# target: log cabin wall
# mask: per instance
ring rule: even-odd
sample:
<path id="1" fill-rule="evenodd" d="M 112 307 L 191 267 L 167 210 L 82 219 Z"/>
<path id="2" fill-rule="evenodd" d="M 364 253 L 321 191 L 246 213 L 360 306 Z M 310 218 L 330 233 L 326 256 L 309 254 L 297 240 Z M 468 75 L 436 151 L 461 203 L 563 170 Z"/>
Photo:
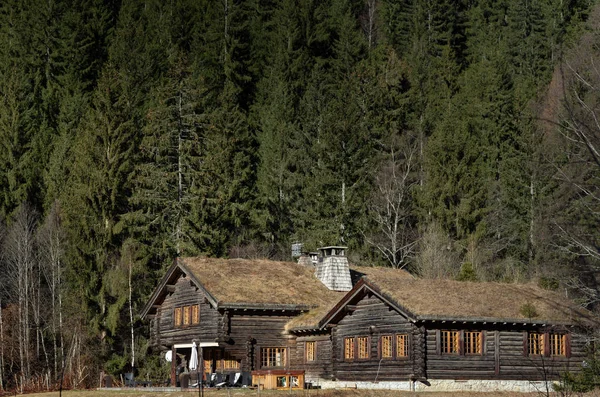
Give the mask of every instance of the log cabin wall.
<path id="1" fill-rule="evenodd" d="M 191 343 L 193 339 L 199 339 L 204 342 L 215 342 L 218 336 L 219 314 L 206 300 L 203 291 L 197 288 L 192 283 L 189 278 L 182 276 L 177 281 L 175 285 L 174 292 L 167 294 L 155 318 L 156 324 L 154 340 L 158 340 L 164 346 L 171 346 L 176 343 Z M 180 326 L 176 327 L 174 323 L 174 311 L 175 307 L 187 306 L 199 304 L 199 311 L 200 319 L 199 324 L 195 325 Z"/>
<path id="2" fill-rule="evenodd" d="M 439 322 L 436 329 L 429 325 L 426 333 L 427 347 L 427 378 L 432 379 L 486 379 L 509 380 L 523 380 L 532 381 L 558 378 L 560 372 L 567 370 L 577 370 L 577 364 L 581 363 L 585 355 L 585 348 L 583 339 L 576 334 L 568 333 L 569 345 L 569 352 L 563 356 L 541 355 L 528 355 L 527 350 L 527 333 L 531 331 L 544 332 L 530 327 L 529 331 L 500 325 L 497 329 L 489 329 L 475 328 L 471 325 L 443 327 Z M 475 331 L 481 331 L 483 339 L 481 354 L 467 354 L 463 351 L 456 353 L 445 353 L 441 347 L 441 333 L 448 330 L 460 332 Z M 464 345 L 464 332 L 459 343 Z"/>
<path id="3" fill-rule="evenodd" d="M 529 380 L 558 379 L 564 371 L 577 372 L 581 370 L 581 363 L 586 359 L 586 342 L 584 337 L 576 332 L 567 333 L 569 340 L 569 351 L 567 355 L 563 356 L 545 355 L 531 355 L 527 354 L 524 344 L 524 340 L 527 336 L 525 331 L 517 330 L 498 330 L 499 348 L 499 379 Z M 541 330 L 542 333 L 548 330 Z"/>
<path id="4" fill-rule="evenodd" d="M 285 314 L 264 312 L 260 311 L 254 314 L 250 311 L 246 311 L 247 314 L 233 313 L 230 318 L 230 329 L 229 340 L 224 344 L 226 352 L 233 358 L 241 360 L 241 367 L 243 371 L 249 371 L 261 369 L 261 358 L 262 348 L 276 348 L 281 347 L 286 348 L 286 368 L 290 368 L 290 359 L 296 355 L 295 349 L 296 345 L 295 338 L 285 332 L 285 326 L 295 314 Z"/>
<path id="5" fill-rule="evenodd" d="M 332 369 L 332 343 L 330 334 L 321 335 L 301 336 L 297 337 L 296 352 L 295 357 L 292 358 L 292 369 L 305 370 L 305 380 L 310 381 L 321 379 L 332 379 L 333 374 Z M 307 343 L 313 343 L 314 349 L 314 360 L 307 359 L 307 354 L 306 349 Z"/>
<path id="6" fill-rule="evenodd" d="M 466 329 L 470 331 L 482 331 L 482 349 L 480 354 L 465 354 L 464 351 L 451 353 L 446 353 L 441 350 L 441 333 L 445 331 L 460 332 L 464 330 L 460 328 L 443 327 L 443 329 L 427 329 L 426 336 L 427 334 L 427 377 L 430 379 L 495 379 L 495 346 L 494 331 L 490 331 L 478 329 Z"/>
<path id="7" fill-rule="evenodd" d="M 376 297 L 365 296 L 354 305 L 347 307 L 349 311 L 339 322 L 332 331 L 332 347 L 333 373 L 336 379 L 347 381 L 395 381 L 408 380 L 413 372 L 413 354 L 412 350 L 414 325 L 403 316 Z M 354 352 L 354 358 L 349 359 L 345 358 L 345 348 L 346 338 L 355 338 L 353 343 L 358 344 L 358 338 L 368 337 L 368 358 L 360 358 L 357 345 Z M 382 358 L 380 350 L 380 341 L 382 336 L 392 336 L 392 358 Z M 397 353 L 396 335 L 406 335 L 408 347 L 408 354 L 404 357 L 398 357 Z"/>

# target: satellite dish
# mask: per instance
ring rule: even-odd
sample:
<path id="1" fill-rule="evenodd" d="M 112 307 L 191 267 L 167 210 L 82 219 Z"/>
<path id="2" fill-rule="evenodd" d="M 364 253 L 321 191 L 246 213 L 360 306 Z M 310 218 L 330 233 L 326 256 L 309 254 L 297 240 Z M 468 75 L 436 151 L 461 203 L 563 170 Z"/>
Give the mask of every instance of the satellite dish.
<path id="1" fill-rule="evenodd" d="M 172 360 L 172 351 L 170 350 L 165 353 L 165 359 L 167 362 L 171 362 Z"/>

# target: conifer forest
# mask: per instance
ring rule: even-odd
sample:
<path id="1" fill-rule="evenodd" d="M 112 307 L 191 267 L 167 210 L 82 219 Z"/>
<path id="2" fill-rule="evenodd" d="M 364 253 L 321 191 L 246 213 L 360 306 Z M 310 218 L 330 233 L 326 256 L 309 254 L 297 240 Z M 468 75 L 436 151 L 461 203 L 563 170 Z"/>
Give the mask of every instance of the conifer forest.
<path id="1" fill-rule="evenodd" d="M 561 292 L 594 310 L 600 300 L 600 8 L 589 0 L 2 0 L 0 14 L 0 391 L 97 385 L 100 371 L 117 374 L 127 370 L 162 371 L 161 363 L 146 348 L 147 327 L 137 316 L 159 279 L 177 256 L 198 256 L 291 259 L 291 243 L 302 243 L 307 252 L 326 245 L 347 245 L 350 263 L 404 269 L 420 277 L 509 283 L 530 282 Z"/>

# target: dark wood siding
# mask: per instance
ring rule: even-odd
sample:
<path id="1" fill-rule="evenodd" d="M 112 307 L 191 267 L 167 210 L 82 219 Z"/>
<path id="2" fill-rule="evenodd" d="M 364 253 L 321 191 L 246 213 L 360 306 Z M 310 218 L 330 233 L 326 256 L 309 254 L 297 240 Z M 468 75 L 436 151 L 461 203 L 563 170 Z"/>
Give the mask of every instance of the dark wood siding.
<path id="1" fill-rule="evenodd" d="M 293 369 L 304 370 L 305 372 L 305 379 L 308 381 L 319 378 L 326 379 L 331 379 L 332 375 L 332 345 L 330 335 L 319 335 L 315 336 L 297 337 L 296 354 L 293 361 Z M 316 352 L 315 360 L 311 362 L 306 362 L 305 341 L 315 342 Z"/>
<path id="2" fill-rule="evenodd" d="M 584 358 L 584 344 L 582 339 L 576 335 L 569 335 L 571 346 L 570 358 L 562 357 L 529 356 L 524 353 L 524 340 L 528 333 L 520 329 L 492 329 L 482 330 L 484 339 L 484 348 L 481 355 L 440 354 L 439 343 L 439 330 L 453 329 L 440 324 L 438 330 L 430 326 L 427 332 L 427 377 L 431 379 L 488 379 L 511 380 L 543 380 L 548 378 L 555 379 L 559 373 L 568 369 L 574 371 Z M 469 330 L 468 324 L 462 330 Z M 472 327 L 472 330 L 481 330 Z M 459 330 L 454 324 L 454 329 Z"/>
<path id="3" fill-rule="evenodd" d="M 245 371 L 260 369 L 261 363 L 261 359 L 260 354 L 263 347 L 287 347 L 287 367 L 290 368 L 290 362 L 296 354 L 295 350 L 296 344 L 294 337 L 285 332 L 285 325 L 290 320 L 292 315 L 263 314 L 232 314 L 230 320 L 230 337 L 228 342 L 225 346 L 225 350 L 233 357 L 242 360 L 242 369 Z"/>
<path id="4" fill-rule="evenodd" d="M 570 357 L 562 356 L 531 356 L 523 354 L 526 352 L 524 340 L 528 334 L 520 330 L 503 330 L 499 332 L 500 369 L 499 378 L 504 379 L 527 380 L 543 380 L 546 378 L 556 379 L 559 375 L 567 370 L 572 371 L 578 371 L 582 362 L 585 358 L 585 341 L 581 336 L 575 333 L 567 335 L 571 339 L 570 348 Z"/>
<path id="5" fill-rule="evenodd" d="M 413 371 L 413 361 L 415 353 L 412 348 L 414 344 L 413 337 L 414 327 L 408 320 L 379 299 L 374 296 L 370 297 L 366 296 L 352 306 L 352 311 L 347 314 L 337 325 L 332 333 L 332 340 L 333 372 L 335 378 L 347 381 L 393 381 L 408 380 Z M 408 334 L 410 350 L 409 357 L 403 358 L 379 360 L 379 340 L 381 335 L 395 335 L 398 334 Z M 369 337 L 369 359 L 359 359 L 357 355 L 353 361 L 344 360 L 344 338 L 349 337 L 364 337 Z"/>
<path id="6" fill-rule="evenodd" d="M 174 292 L 167 295 L 161 306 L 157 311 L 154 330 L 158 334 L 154 336 L 154 340 L 159 341 L 163 345 L 169 347 L 177 343 L 191 343 L 192 339 L 199 339 L 204 342 L 215 342 L 218 336 L 219 313 L 206 302 L 205 297 L 202 290 L 197 289 L 187 277 L 182 277 L 177 280 Z M 180 306 L 193 305 L 200 304 L 200 324 L 195 325 L 175 327 L 173 319 L 174 308 Z"/>
<path id="7" fill-rule="evenodd" d="M 494 333 L 486 330 L 476 329 L 465 329 L 463 330 L 482 331 L 483 342 L 482 349 L 482 354 L 478 355 L 450 354 L 442 354 L 439 347 L 439 329 L 428 329 L 426 333 L 427 337 L 427 377 L 431 379 L 493 379 L 495 375 Z M 442 330 L 452 330 L 452 328 L 443 327 Z M 453 329 L 459 331 L 461 329 Z"/>

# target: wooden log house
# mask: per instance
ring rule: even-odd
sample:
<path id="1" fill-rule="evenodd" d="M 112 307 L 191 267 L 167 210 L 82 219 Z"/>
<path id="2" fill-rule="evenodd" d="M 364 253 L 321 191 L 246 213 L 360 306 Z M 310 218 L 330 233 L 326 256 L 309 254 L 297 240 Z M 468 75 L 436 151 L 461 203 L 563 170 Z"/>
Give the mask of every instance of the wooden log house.
<path id="1" fill-rule="evenodd" d="M 269 388 L 301 388 L 307 385 L 330 387 L 361 383 L 363 388 L 388 383 L 390 388 L 404 388 L 416 382 L 427 384 L 433 380 L 476 380 L 529 382 L 557 378 L 562 371 L 577 371 L 586 355 L 585 330 L 597 325 L 591 314 L 558 294 L 530 285 L 465 282 L 417 279 L 404 271 L 385 268 L 349 267 L 344 247 L 325 247 L 318 261 L 282 262 L 263 260 L 178 258 L 165 275 L 142 312 L 142 317 L 149 320 L 152 345 L 161 350 L 171 350 L 173 357 L 190 355 L 192 342 L 200 345 L 206 377 L 213 373 L 230 374 L 240 372 L 251 373 L 254 384 Z M 172 360 L 172 385 L 176 380 L 177 360 Z"/>

